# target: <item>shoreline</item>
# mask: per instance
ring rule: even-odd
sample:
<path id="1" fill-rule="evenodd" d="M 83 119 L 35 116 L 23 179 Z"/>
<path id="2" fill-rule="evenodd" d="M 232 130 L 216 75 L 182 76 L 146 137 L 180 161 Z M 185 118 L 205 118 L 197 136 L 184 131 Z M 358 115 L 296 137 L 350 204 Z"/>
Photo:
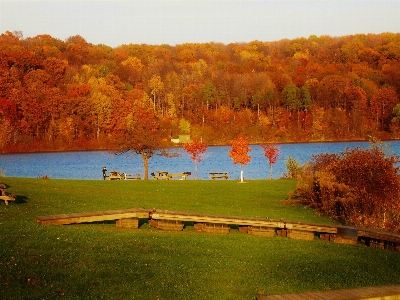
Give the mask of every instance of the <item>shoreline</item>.
<path id="1" fill-rule="evenodd" d="M 57 150 L 35 151 L 16 151 L 12 152 L 4 151 L 0 151 L 0 155 L 21 154 L 49 153 L 72 152 L 85 152 L 106 151 L 111 153 L 119 150 L 110 148 L 108 149 L 101 149 L 97 148 L 95 149 L 85 149 L 63 150 Z M 311 141 L 297 142 L 293 141 L 279 142 L 270 143 L 275 145 L 296 144 L 312 144 L 331 143 L 335 143 L 358 142 L 368 142 L 368 139 L 352 139 L 350 140 L 339 140 Z M 207 145 L 207 147 L 230 146 L 230 144 L 226 144 L 213 144 Z M 183 144 L 175 144 L 167 149 L 181 148 Z M 382 140 L 382 142 L 398 141 L 398 139 L 392 139 L 390 140 Z M 264 143 L 251 143 L 248 145 L 260 145 Z"/>

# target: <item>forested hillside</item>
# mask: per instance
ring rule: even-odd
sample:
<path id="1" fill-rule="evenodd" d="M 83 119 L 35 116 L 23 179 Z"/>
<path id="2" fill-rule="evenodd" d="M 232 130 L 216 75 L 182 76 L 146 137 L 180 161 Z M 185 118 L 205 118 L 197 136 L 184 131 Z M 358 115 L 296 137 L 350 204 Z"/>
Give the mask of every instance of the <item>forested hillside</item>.
<path id="1" fill-rule="evenodd" d="M 164 141 L 188 133 L 203 140 L 207 144 L 226 144 L 242 133 L 251 143 L 272 142 L 367 139 L 370 134 L 382 139 L 400 138 L 400 34 L 388 33 L 337 37 L 317 36 L 271 42 L 254 41 L 249 43 L 233 43 L 228 45 L 217 43 L 166 45 L 129 44 L 113 48 L 106 45 L 92 45 L 79 36 L 74 36 L 62 41 L 46 34 L 24 39 L 21 32 L 4 32 L 0 37 L 0 146 L 2 152 L 117 148 L 120 143 L 135 134 L 147 134 L 133 129 L 137 124 L 157 120 L 158 124 L 147 133 L 162 129 Z M 139 113 L 138 105 L 148 108 L 147 114 Z M 152 111 L 155 116 L 149 116 L 148 111 Z"/>

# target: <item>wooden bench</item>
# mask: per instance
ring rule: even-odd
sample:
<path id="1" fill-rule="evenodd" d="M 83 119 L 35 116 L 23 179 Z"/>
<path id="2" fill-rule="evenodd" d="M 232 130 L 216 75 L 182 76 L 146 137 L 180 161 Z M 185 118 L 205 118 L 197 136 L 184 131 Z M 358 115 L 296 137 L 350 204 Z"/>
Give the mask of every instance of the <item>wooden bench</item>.
<path id="1" fill-rule="evenodd" d="M 229 173 L 227 172 L 210 172 L 209 174 L 211 175 L 211 179 L 213 180 L 218 179 L 223 179 L 227 180 L 229 177 Z"/>
<path id="2" fill-rule="evenodd" d="M 125 179 L 128 180 L 141 180 L 141 174 L 125 174 Z"/>

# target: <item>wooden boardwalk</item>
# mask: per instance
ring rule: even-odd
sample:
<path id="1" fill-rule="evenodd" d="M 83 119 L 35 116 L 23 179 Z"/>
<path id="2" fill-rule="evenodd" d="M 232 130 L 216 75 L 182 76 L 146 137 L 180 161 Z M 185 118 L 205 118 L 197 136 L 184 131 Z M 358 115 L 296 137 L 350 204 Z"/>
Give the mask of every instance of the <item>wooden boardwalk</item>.
<path id="1" fill-rule="evenodd" d="M 365 299 L 374 300 L 400 300 L 400 285 L 393 285 L 391 286 L 365 287 L 363 288 L 346 289 L 333 291 L 311 292 L 296 294 L 277 295 L 269 296 L 259 296 L 256 300 L 362 300 L 367 300 Z"/>

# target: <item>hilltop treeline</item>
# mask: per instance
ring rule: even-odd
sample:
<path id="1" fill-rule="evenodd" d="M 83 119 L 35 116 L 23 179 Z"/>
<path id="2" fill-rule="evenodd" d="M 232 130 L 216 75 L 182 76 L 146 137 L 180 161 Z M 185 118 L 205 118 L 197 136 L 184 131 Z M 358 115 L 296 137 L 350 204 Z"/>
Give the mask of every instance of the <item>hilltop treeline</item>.
<path id="1" fill-rule="evenodd" d="M 167 127 L 168 138 L 173 138 L 184 132 L 199 137 L 208 144 L 224 144 L 242 133 L 251 142 L 321 141 L 328 140 L 366 139 L 370 134 L 383 139 L 400 138 L 400 34 L 388 33 L 337 37 L 317 36 L 272 42 L 233 43 L 228 45 L 217 43 L 183 44 L 174 46 L 135 44 L 123 45 L 113 48 L 106 45 L 92 45 L 80 36 L 74 36 L 62 41 L 46 34 L 24 39 L 21 32 L 4 32 L 0 37 L 0 146 L 3 151 L 27 151 L 113 148 L 115 136 L 129 126 L 136 103 L 146 104 Z"/>

